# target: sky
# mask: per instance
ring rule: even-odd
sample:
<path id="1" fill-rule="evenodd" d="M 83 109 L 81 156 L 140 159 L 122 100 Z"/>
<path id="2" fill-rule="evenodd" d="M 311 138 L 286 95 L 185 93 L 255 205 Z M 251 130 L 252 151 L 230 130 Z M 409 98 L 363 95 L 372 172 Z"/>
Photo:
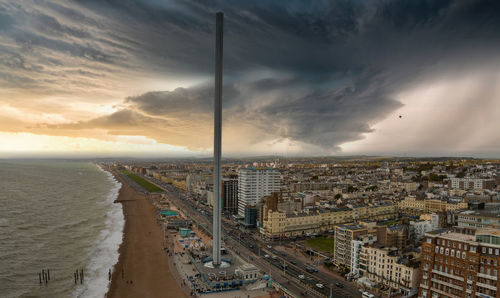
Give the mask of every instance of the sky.
<path id="1" fill-rule="evenodd" d="M 114 0 L 102 1 L 56 1 L 0 0 L 0 157 L 33 156 L 127 156 L 150 157 L 206 156 L 211 154 L 213 145 L 213 102 L 215 39 L 215 12 L 223 11 L 225 15 L 224 48 L 223 126 L 222 143 L 224 156 L 263 155 L 305 156 L 336 155 L 459 156 L 500 157 L 500 0 L 435 0 L 221 1 Z"/>

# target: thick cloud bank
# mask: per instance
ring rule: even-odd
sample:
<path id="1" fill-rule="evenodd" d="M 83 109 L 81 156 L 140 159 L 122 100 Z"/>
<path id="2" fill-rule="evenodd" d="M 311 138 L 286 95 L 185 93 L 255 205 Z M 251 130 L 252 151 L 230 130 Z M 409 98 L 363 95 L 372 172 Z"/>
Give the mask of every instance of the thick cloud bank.
<path id="1" fill-rule="evenodd" d="M 109 135 L 142 135 L 167 144 L 202 150 L 211 147 L 213 86 L 212 81 L 214 48 L 214 12 L 221 10 L 225 12 L 224 109 L 224 143 L 228 151 L 247 152 L 257 144 L 268 144 L 284 140 L 298 144 L 310 153 L 335 153 L 345 143 L 361 139 L 372 132 L 375 125 L 403 105 L 396 96 L 406 90 L 460 73 L 465 76 L 472 68 L 476 73 L 484 68 L 495 69 L 500 60 L 500 2 L 491 0 L 430 1 L 373 0 L 355 1 L 194 1 L 82 1 L 61 2 L 29 1 L 3 2 L 0 7 L 0 51 L 0 85 L 11 90 L 21 89 L 52 94 L 84 92 L 89 98 L 97 94 L 104 98 L 123 79 L 133 82 L 134 78 L 161 76 L 171 80 L 197 81 L 189 86 L 153 90 L 140 94 L 129 94 L 112 113 L 77 120 L 46 124 L 42 121 L 37 127 L 40 133 L 72 135 L 94 130 L 104 130 Z M 499 98 L 499 94 L 488 94 L 488 101 Z M 482 104 L 484 94 L 479 94 L 474 100 Z M 445 100 L 453 103 L 452 95 Z M 424 148 L 430 146 L 416 142 Z"/>

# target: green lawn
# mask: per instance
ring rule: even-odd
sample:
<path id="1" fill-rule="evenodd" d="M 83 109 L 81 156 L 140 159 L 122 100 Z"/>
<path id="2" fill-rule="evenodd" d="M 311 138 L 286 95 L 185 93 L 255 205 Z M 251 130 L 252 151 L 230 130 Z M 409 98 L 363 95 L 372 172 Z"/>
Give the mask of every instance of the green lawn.
<path id="1" fill-rule="evenodd" d="M 306 241 L 309 246 L 320 250 L 324 252 L 328 252 L 333 253 L 334 251 L 334 239 L 332 238 L 319 237 L 317 238 L 309 239 Z"/>
<path id="2" fill-rule="evenodd" d="M 146 180 L 139 176 L 131 172 L 127 171 L 122 171 L 122 173 L 126 175 L 134 181 L 141 186 L 146 190 L 150 192 L 162 192 L 163 190 L 155 185 Z"/>

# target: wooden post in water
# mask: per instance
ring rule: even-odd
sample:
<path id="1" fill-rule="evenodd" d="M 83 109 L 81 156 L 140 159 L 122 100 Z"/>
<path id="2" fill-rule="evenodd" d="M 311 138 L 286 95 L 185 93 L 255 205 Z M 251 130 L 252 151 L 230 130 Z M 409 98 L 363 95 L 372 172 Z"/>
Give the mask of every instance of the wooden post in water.
<path id="1" fill-rule="evenodd" d="M 42 274 L 41 272 L 43 280 L 45 281 L 45 272 L 43 268 L 42 270 Z"/>
<path id="2" fill-rule="evenodd" d="M 83 273 L 83 269 L 81 269 L 80 274 L 80 279 L 82 285 L 83 283 L 84 277 Z"/>
<path id="3" fill-rule="evenodd" d="M 50 280 L 50 271 L 51 270 L 47 269 L 48 280 Z"/>
<path id="4" fill-rule="evenodd" d="M 41 284 L 42 283 L 41 274 L 40 272 L 38 273 L 39 277 L 39 283 Z"/>
<path id="5" fill-rule="evenodd" d="M 74 271 L 74 274 L 75 284 L 77 284 L 77 275 Z"/>

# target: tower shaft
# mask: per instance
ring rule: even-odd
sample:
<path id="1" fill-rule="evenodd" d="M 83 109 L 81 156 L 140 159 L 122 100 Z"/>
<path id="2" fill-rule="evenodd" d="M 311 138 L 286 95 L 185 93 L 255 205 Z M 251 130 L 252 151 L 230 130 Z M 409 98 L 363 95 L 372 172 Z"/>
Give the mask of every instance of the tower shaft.
<path id="1" fill-rule="evenodd" d="M 223 19 L 224 15 L 221 11 L 216 14 L 216 43 L 215 76 L 214 121 L 214 168 L 213 172 L 214 184 L 213 224 L 213 265 L 220 265 L 221 261 L 221 190 L 221 137 L 222 115 L 222 76 L 223 42 Z"/>

